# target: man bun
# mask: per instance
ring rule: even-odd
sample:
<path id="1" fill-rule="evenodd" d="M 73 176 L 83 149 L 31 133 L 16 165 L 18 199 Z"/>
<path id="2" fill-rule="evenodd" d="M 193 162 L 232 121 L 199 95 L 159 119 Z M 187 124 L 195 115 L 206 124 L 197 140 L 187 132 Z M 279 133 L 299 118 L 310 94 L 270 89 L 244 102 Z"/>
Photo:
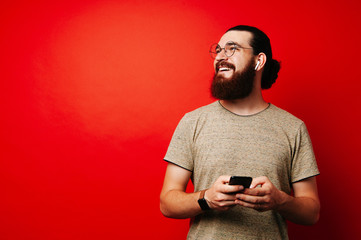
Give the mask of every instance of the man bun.
<path id="1" fill-rule="evenodd" d="M 271 59 L 268 64 L 266 63 L 265 69 L 262 76 L 261 83 L 261 88 L 264 89 L 269 89 L 275 82 L 278 77 L 278 73 L 280 69 L 280 62 L 274 59 Z"/>

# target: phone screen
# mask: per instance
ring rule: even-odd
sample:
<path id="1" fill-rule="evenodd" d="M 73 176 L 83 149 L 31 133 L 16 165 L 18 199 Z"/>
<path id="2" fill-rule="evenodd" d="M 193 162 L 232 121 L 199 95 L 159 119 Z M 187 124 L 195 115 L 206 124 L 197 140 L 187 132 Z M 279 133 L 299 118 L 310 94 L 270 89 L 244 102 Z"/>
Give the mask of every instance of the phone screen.
<path id="1" fill-rule="evenodd" d="M 241 185 L 245 188 L 249 188 L 251 184 L 252 180 L 252 177 L 242 176 L 231 176 L 229 183 L 229 185 Z"/>

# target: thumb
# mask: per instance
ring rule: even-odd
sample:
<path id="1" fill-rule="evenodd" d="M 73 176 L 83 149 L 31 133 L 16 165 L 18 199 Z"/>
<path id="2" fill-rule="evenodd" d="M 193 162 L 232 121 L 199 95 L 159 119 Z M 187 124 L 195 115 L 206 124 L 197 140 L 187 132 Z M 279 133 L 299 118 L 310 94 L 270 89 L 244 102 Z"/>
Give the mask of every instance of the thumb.
<path id="1" fill-rule="evenodd" d="M 253 178 L 250 188 L 254 188 L 258 186 L 258 185 L 262 185 L 266 183 L 268 180 L 268 178 L 264 176 L 259 177 Z"/>

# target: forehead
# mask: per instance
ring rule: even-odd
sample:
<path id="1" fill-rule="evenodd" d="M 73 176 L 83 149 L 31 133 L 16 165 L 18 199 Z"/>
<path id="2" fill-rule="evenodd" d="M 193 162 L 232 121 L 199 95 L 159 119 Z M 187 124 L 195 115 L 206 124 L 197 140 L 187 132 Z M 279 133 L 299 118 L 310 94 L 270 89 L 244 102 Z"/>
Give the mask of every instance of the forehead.
<path id="1" fill-rule="evenodd" d="M 253 34 L 247 31 L 228 31 L 230 32 L 226 32 L 221 38 L 218 44 L 221 46 L 224 46 L 227 42 L 232 41 L 239 44 L 244 47 L 250 47 L 250 44 L 249 44 Z"/>

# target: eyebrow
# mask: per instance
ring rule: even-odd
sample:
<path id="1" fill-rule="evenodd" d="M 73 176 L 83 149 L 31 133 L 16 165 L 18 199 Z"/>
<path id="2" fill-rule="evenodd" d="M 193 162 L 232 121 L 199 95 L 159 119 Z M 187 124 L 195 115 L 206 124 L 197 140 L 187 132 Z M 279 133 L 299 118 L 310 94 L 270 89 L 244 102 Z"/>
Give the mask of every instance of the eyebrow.
<path id="1" fill-rule="evenodd" d="M 234 41 L 229 41 L 225 44 L 233 44 L 240 45 L 240 44 Z"/>
<path id="2" fill-rule="evenodd" d="M 233 45 L 233 44 L 237 46 L 242 48 L 242 47 L 239 43 L 232 41 L 230 41 L 225 44 L 227 45 Z"/>
<path id="3" fill-rule="evenodd" d="M 228 45 L 232 45 L 233 44 L 239 47 L 239 48 L 252 49 L 252 47 L 244 47 L 238 43 L 233 41 L 229 41 L 225 44 Z"/>

